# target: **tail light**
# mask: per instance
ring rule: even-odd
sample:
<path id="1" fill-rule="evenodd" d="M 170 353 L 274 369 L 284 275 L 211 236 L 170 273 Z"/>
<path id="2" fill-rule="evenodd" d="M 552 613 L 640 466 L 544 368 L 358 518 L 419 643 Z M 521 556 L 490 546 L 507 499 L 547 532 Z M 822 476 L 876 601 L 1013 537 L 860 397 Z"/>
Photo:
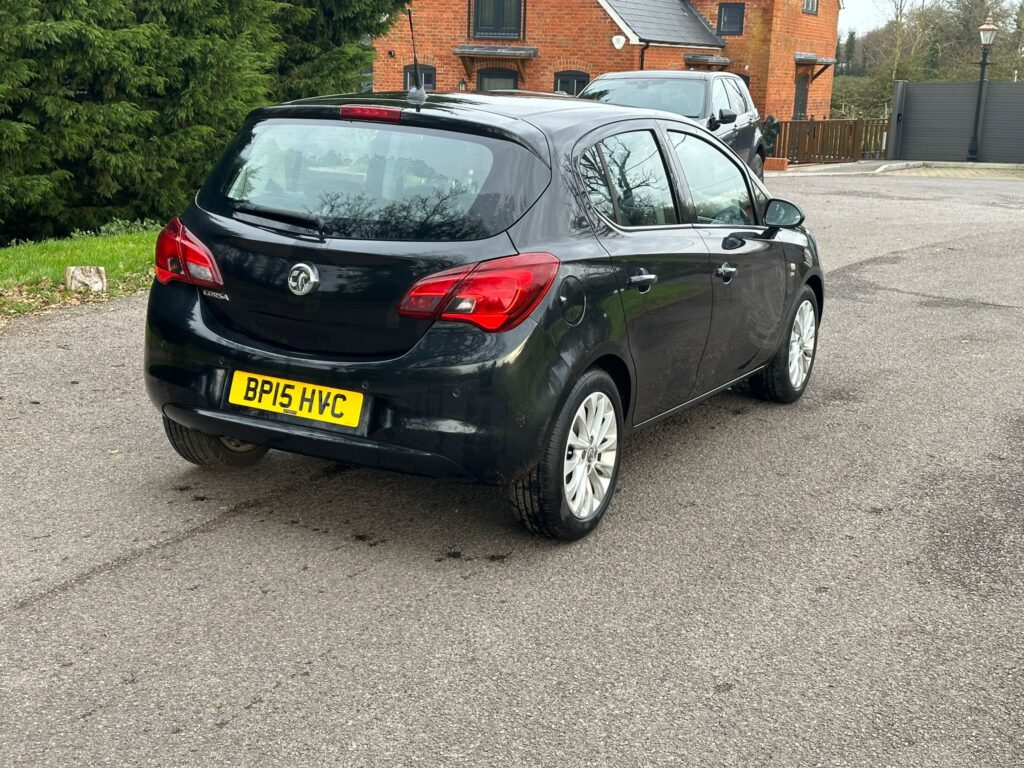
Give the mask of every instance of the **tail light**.
<path id="1" fill-rule="evenodd" d="M 180 219 L 175 216 L 159 234 L 156 245 L 156 279 L 164 284 L 177 280 L 196 285 L 219 289 L 223 287 L 223 279 L 212 254 L 209 249 L 181 224 Z"/>
<path id="2" fill-rule="evenodd" d="M 510 330 L 520 324 L 536 307 L 551 287 L 559 266 L 558 258 L 548 253 L 528 253 L 497 259 L 433 274 L 415 283 L 399 303 L 398 313 L 403 316 L 468 322 L 490 332 Z"/>

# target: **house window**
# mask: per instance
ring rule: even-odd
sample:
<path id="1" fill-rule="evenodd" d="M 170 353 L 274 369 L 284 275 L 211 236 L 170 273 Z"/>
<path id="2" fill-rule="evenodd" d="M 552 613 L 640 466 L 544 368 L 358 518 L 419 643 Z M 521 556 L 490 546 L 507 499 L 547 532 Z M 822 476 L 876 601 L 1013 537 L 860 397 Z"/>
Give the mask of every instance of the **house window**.
<path id="1" fill-rule="evenodd" d="M 721 35 L 742 35 L 744 18 L 745 3 L 721 3 L 718 8 L 718 12 L 717 33 Z"/>
<path id="2" fill-rule="evenodd" d="M 425 90 L 436 90 L 436 67 L 421 64 L 419 67 L 421 81 Z M 411 89 L 415 83 L 415 65 L 411 64 L 404 67 L 404 86 L 406 90 Z"/>
<path id="3" fill-rule="evenodd" d="M 803 13 L 818 15 L 818 0 L 803 0 Z"/>
<path id="4" fill-rule="evenodd" d="M 554 80 L 554 90 L 563 92 L 571 96 L 577 96 L 589 82 L 589 74 L 579 71 L 562 71 L 555 73 Z"/>
<path id="5" fill-rule="evenodd" d="M 496 38 L 517 39 L 522 36 L 522 5 L 525 0 L 474 0 L 473 27 L 473 37 L 480 38 Z"/>
<path id="6" fill-rule="evenodd" d="M 487 68 L 479 71 L 477 75 L 477 91 L 482 92 L 497 90 L 513 90 L 518 88 L 518 74 L 515 70 L 500 68 Z"/>

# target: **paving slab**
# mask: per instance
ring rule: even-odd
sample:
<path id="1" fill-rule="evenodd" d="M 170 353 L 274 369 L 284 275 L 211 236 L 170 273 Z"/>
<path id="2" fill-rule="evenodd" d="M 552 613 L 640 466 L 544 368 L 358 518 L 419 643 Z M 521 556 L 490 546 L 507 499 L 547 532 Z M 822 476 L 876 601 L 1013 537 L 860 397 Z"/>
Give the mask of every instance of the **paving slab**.
<path id="1" fill-rule="evenodd" d="M 989 165 L 920 165 L 916 167 L 900 168 L 881 171 L 891 175 L 959 179 L 1011 179 L 1024 180 L 1024 167 L 987 166 Z"/>

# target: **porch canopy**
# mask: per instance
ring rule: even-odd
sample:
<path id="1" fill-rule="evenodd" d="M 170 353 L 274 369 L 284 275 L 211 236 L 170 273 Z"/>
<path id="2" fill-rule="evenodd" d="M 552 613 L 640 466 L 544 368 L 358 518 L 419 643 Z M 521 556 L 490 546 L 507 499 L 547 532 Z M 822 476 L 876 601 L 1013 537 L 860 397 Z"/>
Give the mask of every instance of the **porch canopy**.
<path id="1" fill-rule="evenodd" d="M 811 68 L 812 72 L 810 79 L 813 82 L 831 66 L 836 63 L 836 59 L 832 57 L 823 57 L 813 53 L 799 52 L 795 52 L 795 60 L 798 71 L 803 67 Z M 816 71 L 812 70 L 820 66 Z"/>
<path id="2" fill-rule="evenodd" d="M 472 78 L 475 63 L 482 59 L 502 63 L 509 62 L 518 72 L 521 80 L 526 80 L 525 66 L 528 61 L 537 57 L 539 52 L 538 47 L 520 46 L 486 45 L 476 45 L 466 44 L 454 47 L 453 53 L 461 59 L 466 73 L 467 78 Z"/>

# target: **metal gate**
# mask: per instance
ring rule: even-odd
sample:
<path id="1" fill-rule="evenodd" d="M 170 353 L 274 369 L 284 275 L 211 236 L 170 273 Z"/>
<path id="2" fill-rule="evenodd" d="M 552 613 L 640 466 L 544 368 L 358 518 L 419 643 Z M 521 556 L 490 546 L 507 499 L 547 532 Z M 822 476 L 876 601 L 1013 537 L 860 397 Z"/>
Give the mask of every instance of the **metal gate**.
<path id="1" fill-rule="evenodd" d="M 915 83 L 897 81 L 894 88 L 893 109 L 888 146 L 888 159 L 897 160 L 966 161 L 972 132 L 978 88 L 978 83 Z M 982 110 L 979 128 L 979 162 L 1024 163 L 1024 83 L 986 81 L 982 95 Z"/>

